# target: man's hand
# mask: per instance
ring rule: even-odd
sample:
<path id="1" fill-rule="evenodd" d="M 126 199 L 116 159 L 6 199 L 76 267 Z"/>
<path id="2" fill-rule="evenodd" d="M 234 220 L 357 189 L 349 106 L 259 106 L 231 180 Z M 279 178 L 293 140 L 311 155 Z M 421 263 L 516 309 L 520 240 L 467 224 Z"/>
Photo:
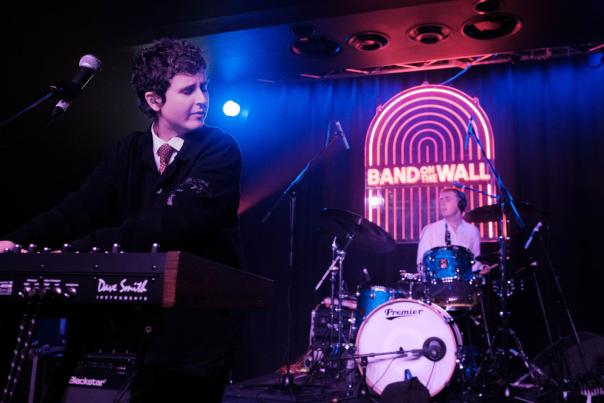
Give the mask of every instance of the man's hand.
<path id="1" fill-rule="evenodd" d="M 489 265 L 483 264 L 481 269 L 479 272 L 480 275 L 484 276 L 490 273 L 491 270 L 499 266 L 499 265 L 500 264 L 496 263 L 492 265 Z"/>
<path id="2" fill-rule="evenodd" d="M 7 240 L 3 240 L 1 241 L 0 242 L 0 253 L 4 253 L 7 249 L 10 250 L 11 250 L 15 247 L 15 243 L 12 242 Z"/>

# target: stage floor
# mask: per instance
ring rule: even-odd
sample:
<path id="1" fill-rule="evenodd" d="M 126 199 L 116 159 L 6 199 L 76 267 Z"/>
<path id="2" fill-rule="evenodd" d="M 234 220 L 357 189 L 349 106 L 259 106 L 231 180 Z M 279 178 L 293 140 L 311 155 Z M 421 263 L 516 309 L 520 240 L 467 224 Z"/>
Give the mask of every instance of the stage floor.
<path id="1" fill-rule="evenodd" d="M 238 383 L 228 385 L 224 393 L 223 403 L 317 402 L 337 402 L 344 401 L 354 403 L 376 403 L 380 401 L 380 396 L 369 396 L 363 397 L 359 395 L 359 378 L 355 379 L 353 389 L 348 389 L 346 380 L 321 375 L 310 378 L 307 374 L 297 374 L 295 380 L 293 389 L 285 389 L 281 385 L 282 376 L 277 374 L 269 374 Z M 460 385 L 453 379 L 447 387 L 430 401 L 432 403 L 491 402 L 553 402 L 560 401 L 553 391 L 542 390 L 538 392 L 512 389 L 508 398 L 504 394 L 504 390 L 494 385 L 483 392 L 482 396 L 471 392 L 462 397 L 460 393 Z M 585 396 L 578 396 L 565 401 L 580 403 L 586 401 Z M 604 396 L 592 397 L 592 402 L 600 402 L 604 401 Z"/>
<path id="2" fill-rule="evenodd" d="M 357 390 L 353 390 L 347 393 L 346 382 L 332 379 L 315 377 L 311 380 L 307 374 L 296 375 L 293 388 L 288 389 L 281 386 L 282 375 L 270 374 L 238 383 L 228 385 L 224 393 L 223 403 L 281 402 L 330 402 L 345 401 L 353 403 L 361 403 L 378 401 L 379 399 L 357 397 Z"/>

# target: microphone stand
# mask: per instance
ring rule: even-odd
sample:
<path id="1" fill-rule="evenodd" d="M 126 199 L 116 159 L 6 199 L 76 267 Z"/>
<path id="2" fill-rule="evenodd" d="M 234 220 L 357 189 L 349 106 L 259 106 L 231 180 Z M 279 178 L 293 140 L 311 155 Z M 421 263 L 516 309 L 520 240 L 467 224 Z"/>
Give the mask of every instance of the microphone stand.
<path id="1" fill-rule="evenodd" d="M 361 381 L 358 388 L 357 396 L 351 396 L 347 399 L 367 398 L 371 398 L 371 393 L 368 386 L 366 377 L 367 373 L 367 368 L 369 364 L 369 358 L 372 358 L 386 356 L 396 356 L 391 359 L 411 356 L 411 358 L 418 359 L 422 357 L 425 353 L 424 348 L 417 349 L 405 350 L 401 347 L 397 350 L 359 354 L 351 354 L 341 357 L 326 358 L 326 361 L 338 362 L 349 361 L 359 362 L 361 378 Z M 342 401 L 346 399 L 340 399 L 337 401 Z M 371 401 L 375 401 L 372 398 Z"/>
<path id="2" fill-rule="evenodd" d="M 495 199 L 499 202 L 499 197 L 498 195 L 494 195 L 484 191 L 456 182 L 453 182 L 453 186 L 458 187 L 462 189 L 466 189 L 475 193 L 479 193 L 491 198 Z"/>
<path id="3" fill-rule="evenodd" d="M 519 340 L 512 329 L 509 328 L 508 318 L 509 314 L 507 306 L 507 299 L 509 291 L 509 285 L 507 279 L 507 253 L 506 242 L 503 231 L 504 227 L 503 219 L 508 206 L 521 232 L 527 227 L 521 217 L 511 194 L 491 161 L 487 156 L 484 147 L 475 132 L 471 124 L 467 134 L 473 138 L 480 150 L 483 158 L 486 162 L 492 175 L 495 178 L 498 191 L 498 201 L 500 212 L 497 223 L 498 230 L 499 260 L 500 276 L 499 280 L 500 284 L 499 289 L 499 303 L 500 307 L 499 316 L 501 321 L 498 331 L 501 335 L 502 340 L 499 352 L 501 353 L 496 355 L 494 365 L 497 361 L 497 358 L 502 356 L 506 361 L 513 356 L 521 359 L 532 368 L 537 366 L 530 363 L 524 353 Z M 510 349 L 509 336 L 513 338 L 520 351 L 520 354 L 511 348 Z M 505 382 L 505 394 L 509 395 L 509 383 L 504 377 L 499 374 Z"/>
<path id="4" fill-rule="evenodd" d="M 0 127 L 3 127 L 14 120 L 20 116 L 33 109 L 46 100 L 52 97 L 56 93 L 56 89 L 52 90 L 52 86 L 50 91 L 32 103 L 16 113 L 7 119 L 0 123 Z"/>
<path id="5" fill-rule="evenodd" d="M 63 95 L 68 96 L 74 96 L 81 92 L 81 89 L 79 89 L 71 83 L 67 82 L 60 82 L 56 84 L 50 85 L 50 91 L 27 106 L 0 123 L 0 128 L 5 126 L 22 115 L 36 107 L 48 99 L 54 96 L 59 96 Z M 48 119 L 47 124 L 52 122 L 56 116 L 52 116 Z"/>
<path id="6" fill-rule="evenodd" d="M 282 202 L 287 197 L 289 197 L 289 257 L 288 262 L 289 276 L 287 290 L 287 299 L 288 315 L 287 319 L 286 362 L 286 373 L 280 383 L 281 387 L 287 389 L 291 394 L 295 388 L 294 377 L 291 371 L 291 345 L 292 333 L 291 329 L 292 325 L 292 301 L 291 294 L 294 276 L 294 252 L 295 238 L 294 238 L 296 206 L 297 190 L 298 185 L 303 179 L 306 174 L 327 149 L 332 145 L 336 138 L 340 136 L 339 132 L 334 135 L 329 140 L 307 163 L 282 193 L 280 197 L 262 218 L 261 223 L 264 224 L 270 218 L 274 211 Z M 313 385 L 303 385 L 307 387 Z M 274 385 L 265 385 L 268 386 L 276 386 Z"/>

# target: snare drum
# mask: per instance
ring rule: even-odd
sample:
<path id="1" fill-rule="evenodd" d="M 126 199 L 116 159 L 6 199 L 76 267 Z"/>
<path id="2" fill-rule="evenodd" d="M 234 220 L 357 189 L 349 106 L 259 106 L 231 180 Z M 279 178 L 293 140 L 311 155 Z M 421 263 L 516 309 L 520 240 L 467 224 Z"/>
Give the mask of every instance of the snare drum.
<path id="1" fill-rule="evenodd" d="M 423 267 L 425 278 L 424 284 L 425 292 L 431 301 L 449 310 L 473 308 L 477 303 L 476 290 L 477 278 L 472 272 L 474 261 L 472 251 L 460 246 L 450 246 L 446 247 L 436 247 L 429 250 L 423 255 Z"/>
<path id="2" fill-rule="evenodd" d="M 361 326 L 356 339 L 357 354 L 385 353 L 394 352 L 368 358 L 366 370 L 367 385 L 374 392 L 381 395 L 385 387 L 392 383 L 405 380 L 406 373 L 416 377 L 429 391 L 431 396 L 435 396 L 448 384 L 454 373 L 462 341 L 459 330 L 448 313 L 438 306 L 411 299 L 398 299 L 384 303 L 372 311 Z M 405 355 L 395 353 L 400 349 L 411 352 Z M 362 374 L 363 369 L 359 359 L 358 364 Z M 431 345 L 436 344 L 436 348 Z"/>

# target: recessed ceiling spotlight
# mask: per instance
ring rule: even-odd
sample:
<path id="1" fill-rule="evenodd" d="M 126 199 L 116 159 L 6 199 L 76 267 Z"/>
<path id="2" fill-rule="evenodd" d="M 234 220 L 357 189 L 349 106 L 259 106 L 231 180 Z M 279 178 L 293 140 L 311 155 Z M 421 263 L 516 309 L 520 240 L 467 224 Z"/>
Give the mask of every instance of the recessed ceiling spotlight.
<path id="1" fill-rule="evenodd" d="M 429 24 L 424 24 L 418 25 L 410 29 L 408 32 L 409 37 L 413 40 L 425 44 L 430 45 L 438 43 L 448 38 L 450 34 L 451 30 L 446 25 L 438 24 L 431 23 Z"/>
<path id="2" fill-rule="evenodd" d="M 473 39 L 482 40 L 498 39 L 509 35 L 513 35 L 521 29 L 522 23 L 520 19 L 514 15 L 498 13 L 493 13 L 476 16 L 464 23 L 462 31 L 467 36 Z"/>
<path id="3" fill-rule="evenodd" d="M 295 39 L 291 46 L 292 52 L 300 56 L 314 58 L 326 58 L 334 56 L 340 53 L 342 49 L 338 42 L 328 37 L 321 35 L 313 35 L 306 37 L 302 37 Z"/>
<path id="4" fill-rule="evenodd" d="M 314 25 L 309 23 L 299 23 L 292 26 L 291 30 L 294 36 L 299 37 L 308 37 L 315 33 L 316 29 Z"/>
<path id="5" fill-rule="evenodd" d="M 474 10 L 481 14 L 490 13 L 498 11 L 502 8 L 503 4 L 503 0 L 480 0 L 474 4 Z"/>
<path id="6" fill-rule="evenodd" d="M 367 31 L 356 33 L 351 35 L 347 42 L 349 46 L 350 46 L 357 50 L 364 51 L 377 51 L 382 49 L 386 47 L 389 43 L 389 39 L 387 35 L 383 33 L 377 32 Z"/>

